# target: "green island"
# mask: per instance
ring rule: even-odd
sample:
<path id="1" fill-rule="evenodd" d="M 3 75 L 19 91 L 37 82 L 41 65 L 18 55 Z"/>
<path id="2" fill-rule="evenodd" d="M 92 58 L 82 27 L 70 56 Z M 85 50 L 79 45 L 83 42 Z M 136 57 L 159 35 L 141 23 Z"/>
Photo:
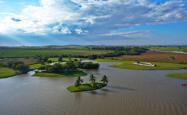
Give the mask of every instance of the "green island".
<path id="1" fill-rule="evenodd" d="M 78 70 L 76 71 L 67 72 L 61 73 L 56 73 L 42 72 L 37 72 L 32 76 L 46 77 L 70 77 L 74 76 L 72 77 L 84 76 L 88 74 L 80 70 Z"/>
<path id="2" fill-rule="evenodd" d="M 16 71 L 10 68 L 0 68 L 0 78 L 5 78 L 16 75 Z"/>
<path id="3" fill-rule="evenodd" d="M 187 79 L 187 73 L 171 73 L 167 75 L 168 77 L 175 78 L 183 79 Z"/>
<path id="4" fill-rule="evenodd" d="M 96 82 L 96 78 L 92 73 L 90 76 L 89 82 L 90 80 L 90 83 L 83 83 L 84 81 L 80 78 L 82 77 L 78 77 L 76 81 L 75 80 L 75 84 L 68 87 L 67 88 L 68 91 L 73 92 L 77 92 L 90 91 L 100 89 L 107 86 L 108 82 L 108 79 L 106 75 L 104 75 L 100 82 Z"/>
<path id="5" fill-rule="evenodd" d="M 97 86 L 93 87 L 92 86 L 90 83 L 83 83 L 85 84 L 81 84 L 81 85 L 77 87 L 73 85 L 68 87 L 67 89 L 72 92 L 76 92 L 89 91 L 100 89 L 106 86 L 106 85 L 102 83 L 98 83 L 94 84 Z"/>
<path id="6" fill-rule="evenodd" d="M 60 56 L 57 62 L 47 62 L 39 64 L 38 63 L 36 64 L 30 65 L 31 68 L 35 69 L 35 73 L 36 72 L 33 76 L 48 77 L 73 77 L 84 76 L 88 74 L 84 72 L 84 69 L 97 69 L 99 68 L 99 64 L 94 62 L 88 61 L 86 61 L 84 62 L 77 58 L 78 59 L 73 59 L 69 58 L 68 60 L 64 61 L 64 58 L 60 58 Z M 52 59 L 56 59 L 54 58 L 49 58 Z M 47 60 L 49 60 L 48 58 Z"/>

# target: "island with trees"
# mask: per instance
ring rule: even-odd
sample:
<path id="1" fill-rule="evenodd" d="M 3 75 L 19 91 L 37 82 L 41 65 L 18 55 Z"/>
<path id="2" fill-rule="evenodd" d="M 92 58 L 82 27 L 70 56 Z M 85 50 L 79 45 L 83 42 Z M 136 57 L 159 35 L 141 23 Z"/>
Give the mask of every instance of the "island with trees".
<path id="1" fill-rule="evenodd" d="M 90 76 L 89 82 L 84 83 L 83 79 L 81 79 L 80 75 L 75 82 L 74 85 L 72 85 L 68 87 L 67 88 L 68 91 L 73 92 L 77 92 L 90 91 L 100 89 L 107 86 L 108 82 L 108 78 L 105 74 L 100 81 L 101 82 L 97 82 L 96 79 L 96 78 L 92 73 Z"/>
<path id="2" fill-rule="evenodd" d="M 66 59 L 60 58 L 56 60 L 55 58 L 50 58 L 50 62 L 43 64 L 38 64 L 32 65 L 32 67 L 36 67 L 37 71 L 35 71 L 36 73 L 32 76 L 39 76 L 44 77 L 42 76 L 49 77 L 62 77 L 67 76 L 65 77 L 74 76 L 72 77 L 84 76 L 88 74 L 84 72 L 84 69 L 98 69 L 100 64 L 89 61 L 82 61 L 79 59 L 74 59 L 68 58 L 70 59 L 64 58 Z M 54 61 L 55 60 L 57 61 Z"/>

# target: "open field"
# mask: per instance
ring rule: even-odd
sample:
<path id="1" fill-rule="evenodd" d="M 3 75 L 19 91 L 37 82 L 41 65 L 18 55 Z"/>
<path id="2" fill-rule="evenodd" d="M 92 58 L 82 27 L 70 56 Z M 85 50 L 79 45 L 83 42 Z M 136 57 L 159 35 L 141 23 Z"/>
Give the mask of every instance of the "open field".
<path id="1" fill-rule="evenodd" d="M 120 68 L 124 69 L 139 70 L 167 70 L 182 69 L 187 69 L 187 64 L 179 64 L 171 63 L 155 62 L 150 62 L 151 64 L 155 64 L 156 66 L 157 67 L 148 66 L 138 65 L 134 64 L 134 61 L 122 61 L 124 62 L 120 62 L 119 64 L 112 65 L 112 67 Z"/>
<path id="2" fill-rule="evenodd" d="M 16 73 L 13 69 L 5 68 L 0 68 L 0 78 L 5 78 L 16 75 Z"/>
<path id="3" fill-rule="evenodd" d="M 168 74 L 167 76 L 173 78 L 186 79 L 187 79 L 187 73 L 170 73 L 172 74 Z"/>
<path id="4" fill-rule="evenodd" d="M 98 89 L 100 89 L 106 86 L 105 84 L 101 83 L 96 83 L 96 87 L 91 87 L 93 86 L 89 83 L 84 83 L 86 84 L 81 84 L 81 85 L 77 87 L 72 85 L 72 86 L 67 87 L 67 90 L 71 92 L 79 92 L 86 91 L 90 91 Z"/>
<path id="5" fill-rule="evenodd" d="M 4 59 L 0 59 L 0 65 L 7 64 L 9 62 L 15 61 L 14 62 L 16 61 L 17 62 L 22 62 L 27 65 L 31 65 L 32 64 L 37 63 L 37 59 L 31 58 L 2 58 Z"/>
<path id="6" fill-rule="evenodd" d="M 177 47 L 151 47 L 150 50 L 157 51 L 162 51 L 175 52 L 187 52 L 187 47 L 179 47 L 175 46 Z"/>
<path id="7" fill-rule="evenodd" d="M 38 48 L 34 49 L 30 48 L 6 48 L 2 49 L 1 47 L 0 52 L 0 58 L 11 57 L 27 57 L 44 56 L 59 56 L 63 55 L 74 56 L 84 56 L 95 55 L 106 54 L 111 52 L 113 51 L 105 50 L 98 50 L 82 49 L 46 49 Z"/>
<path id="8" fill-rule="evenodd" d="M 179 63 L 187 63 L 187 54 L 183 54 L 171 53 L 159 52 L 153 51 L 149 51 L 149 52 L 139 55 L 130 56 L 126 55 L 119 57 L 117 57 L 117 59 L 124 60 L 134 60 L 145 61 L 149 61 L 164 62 Z"/>
<path id="9" fill-rule="evenodd" d="M 36 73 L 32 76 L 46 77 L 75 77 L 88 75 L 84 72 L 82 71 L 74 71 L 75 72 L 60 73 L 62 74 L 55 73 L 41 72 Z"/>
<path id="10" fill-rule="evenodd" d="M 43 64 L 35 63 L 37 64 L 33 64 L 29 65 L 29 68 L 32 69 L 37 69 L 41 67 L 42 65 Z"/>
<path id="11" fill-rule="evenodd" d="M 103 59 L 99 58 L 101 59 L 96 59 L 97 62 L 116 62 L 123 61 L 115 58 L 101 58 Z"/>

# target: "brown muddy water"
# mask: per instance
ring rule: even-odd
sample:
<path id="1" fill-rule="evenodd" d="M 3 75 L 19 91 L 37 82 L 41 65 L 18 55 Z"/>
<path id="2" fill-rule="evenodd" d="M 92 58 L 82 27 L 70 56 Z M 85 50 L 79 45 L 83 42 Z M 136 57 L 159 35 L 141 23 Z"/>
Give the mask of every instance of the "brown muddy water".
<path id="1" fill-rule="evenodd" d="M 33 77 L 29 74 L 4 79 L 0 79 L 0 115 L 187 115 L 187 88 L 181 86 L 181 84 L 187 83 L 187 80 L 182 80 L 165 77 L 166 74 L 172 72 L 184 72 L 187 70 L 153 71 L 138 71 L 121 69 L 117 69 L 109 67 L 112 63 L 101 63 L 101 68 L 97 71 L 88 71 L 98 76 L 105 74 L 109 77 L 110 82 L 108 86 L 104 89 L 91 92 L 73 93 L 68 92 L 66 89 L 67 86 L 74 83 L 75 78 L 55 78 Z M 84 77 L 85 82 L 89 77 Z"/>

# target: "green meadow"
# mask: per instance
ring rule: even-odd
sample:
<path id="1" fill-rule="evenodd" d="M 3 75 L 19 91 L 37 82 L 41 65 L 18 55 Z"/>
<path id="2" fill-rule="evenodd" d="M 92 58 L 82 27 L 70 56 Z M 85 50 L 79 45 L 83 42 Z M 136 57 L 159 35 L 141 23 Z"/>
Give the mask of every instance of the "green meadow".
<path id="1" fill-rule="evenodd" d="M 8 48 L 2 49 L 1 47 L 0 52 L 0 58 L 9 57 L 9 58 L 14 57 L 14 58 L 17 57 L 28 57 L 45 56 L 59 56 L 63 55 L 70 56 L 82 56 L 97 55 L 106 54 L 111 52 L 113 51 L 105 50 L 98 50 L 82 49 L 59 49 L 43 48 Z"/>
<path id="2" fill-rule="evenodd" d="M 138 65 L 134 64 L 134 61 L 123 61 L 117 64 L 112 65 L 112 67 L 124 69 L 137 70 L 167 70 L 182 69 L 187 69 L 187 64 L 181 64 L 171 63 L 155 62 L 151 62 L 149 63 L 157 65 L 155 67 L 151 66 Z"/>
<path id="3" fill-rule="evenodd" d="M 187 73 L 171 73 L 167 75 L 168 77 L 175 78 L 183 79 L 187 79 Z"/>
<path id="4" fill-rule="evenodd" d="M 16 74 L 15 70 L 8 68 L 2 68 L 1 66 L 0 71 L 0 78 L 5 78 L 16 75 Z"/>

